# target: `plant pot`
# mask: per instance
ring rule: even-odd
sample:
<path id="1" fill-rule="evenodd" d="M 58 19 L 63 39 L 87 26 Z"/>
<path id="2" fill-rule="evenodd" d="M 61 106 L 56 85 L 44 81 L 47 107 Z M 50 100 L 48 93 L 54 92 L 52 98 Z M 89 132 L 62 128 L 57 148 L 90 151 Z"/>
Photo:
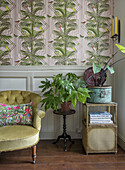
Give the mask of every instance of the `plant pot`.
<path id="1" fill-rule="evenodd" d="M 112 102 L 112 87 L 110 86 L 105 86 L 101 87 L 95 86 L 89 86 L 88 89 L 92 92 L 88 93 L 90 94 L 90 98 L 87 99 L 87 102 L 92 103 L 108 103 Z"/>
<path id="2" fill-rule="evenodd" d="M 71 105 L 71 101 L 67 102 L 64 102 L 61 104 L 61 108 L 63 112 L 68 112 L 70 109 Z"/>
<path id="3" fill-rule="evenodd" d="M 105 83 L 107 75 L 106 72 L 102 77 L 102 79 L 101 77 L 103 70 L 102 68 L 101 71 L 98 73 L 94 74 L 93 69 L 93 67 L 89 67 L 89 68 L 85 70 L 84 74 L 84 78 L 85 82 L 89 85 L 87 86 L 95 86 L 95 83 L 94 78 L 96 81 L 96 86 L 100 86 L 98 85 L 100 84 L 102 87 L 104 83 Z M 99 81 L 101 78 L 101 82 L 99 84 Z"/>

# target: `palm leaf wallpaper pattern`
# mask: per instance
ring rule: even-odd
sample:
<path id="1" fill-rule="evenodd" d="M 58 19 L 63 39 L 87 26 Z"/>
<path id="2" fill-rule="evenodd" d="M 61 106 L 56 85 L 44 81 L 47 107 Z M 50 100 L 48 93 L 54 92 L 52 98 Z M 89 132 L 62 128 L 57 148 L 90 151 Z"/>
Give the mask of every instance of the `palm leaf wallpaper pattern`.
<path id="1" fill-rule="evenodd" d="M 0 65 L 11 65 L 15 66 L 24 65 L 46 65 L 50 66 L 57 65 L 86 65 L 82 60 L 87 59 L 86 50 L 88 47 L 88 51 L 91 51 L 91 41 L 87 48 L 87 41 L 84 37 L 88 36 L 88 40 L 90 35 L 87 35 L 87 31 L 84 20 L 85 22 L 88 17 L 86 13 L 89 6 L 89 1 L 83 0 L 1 0 L 0 7 Z M 112 14 L 111 8 L 107 11 L 104 4 L 105 10 L 111 18 Z M 101 0 L 102 1 L 109 2 L 109 6 L 112 6 L 114 0 Z M 104 47 L 102 42 L 102 47 L 100 48 L 101 44 L 98 48 L 102 49 L 106 49 L 108 47 Z M 86 24 L 90 25 L 88 27 L 92 24 L 89 19 Z M 90 0 L 90 4 L 94 2 L 99 0 Z M 97 5 L 94 5 L 95 10 Z M 88 10 L 91 12 L 91 9 Z"/>
<path id="2" fill-rule="evenodd" d="M 76 30 L 77 26 L 76 20 L 74 17 L 76 14 L 75 4 L 75 0 L 55 0 L 53 4 L 54 9 L 55 11 L 55 15 L 53 18 L 56 22 L 55 21 L 56 30 L 54 30 L 54 35 L 55 33 L 56 37 L 53 44 L 55 51 L 55 55 L 52 57 L 57 60 L 56 64 L 65 65 L 69 65 L 76 64 L 75 59 L 76 58 L 72 58 L 73 54 L 74 56 L 76 52 L 75 45 L 76 47 L 75 40 L 79 38 L 78 37 L 74 35 L 72 35 L 72 31 Z"/>
<path id="3" fill-rule="evenodd" d="M 43 0 L 25 0 L 22 4 L 23 10 L 21 10 L 22 17 L 21 20 L 20 24 L 21 30 L 21 35 L 18 37 L 22 40 L 21 44 L 23 49 L 21 49 L 21 52 L 23 56 L 20 63 L 22 65 L 37 65 L 42 64 L 42 59 L 43 59 L 46 57 L 41 54 L 44 47 L 44 43 L 43 41 L 42 34 L 44 33 L 43 24 L 43 20 L 46 18 L 39 13 L 42 12 L 44 7 L 44 3 Z"/>
<path id="4" fill-rule="evenodd" d="M 7 0 L 2 0 L 0 3 L 0 65 L 10 65 L 11 58 L 10 57 L 10 53 L 12 49 L 10 48 L 14 45 L 13 44 L 11 40 L 12 36 L 9 33 L 10 30 L 12 25 L 11 24 L 10 19 L 11 21 L 10 16 L 11 8 L 10 10 L 9 6 L 14 4 L 10 4 L 11 2 L 12 1 L 8 2 Z"/>
<path id="5" fill-rule="evenodd" d="M 111 18 L 105 15 L 106 13 L 109 9 L 109 0 L 87 0 L 88 2 L 88 8 L 89 10 L 87 11 L 88 19 L 86 23 L 87 30 L 87 34 L 89 34 L 85 37 L 88 41 L 88 45 L 89 49 L 87 51 L 88 55 L 89 55 L 87 64 L 90 65 L 91 65 L 94 63 L 98 64 L 97 65 L 101 64 L 105 64 L 105 63 L 109 57 L 108 55 L 105 55 L 105 51 L 109 49 L 109 29 L 108 31 L 109 24 L 108 22 L 110 19 Z"/>

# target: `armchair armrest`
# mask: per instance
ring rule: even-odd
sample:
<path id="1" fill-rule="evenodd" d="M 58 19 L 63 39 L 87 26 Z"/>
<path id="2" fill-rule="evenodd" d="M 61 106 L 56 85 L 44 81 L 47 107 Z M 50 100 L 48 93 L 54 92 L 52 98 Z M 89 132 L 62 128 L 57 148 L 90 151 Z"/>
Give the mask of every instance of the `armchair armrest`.
<path id="1" fill-rule="evenodd" d="M 33 127 L 39 130 L 40 132 L 41 126 L 41 119 L 45 116 L 45 112 L 41 110 L 37 109 L 35 109 L 34 113 L 35 111 L 33 121 Z"/>

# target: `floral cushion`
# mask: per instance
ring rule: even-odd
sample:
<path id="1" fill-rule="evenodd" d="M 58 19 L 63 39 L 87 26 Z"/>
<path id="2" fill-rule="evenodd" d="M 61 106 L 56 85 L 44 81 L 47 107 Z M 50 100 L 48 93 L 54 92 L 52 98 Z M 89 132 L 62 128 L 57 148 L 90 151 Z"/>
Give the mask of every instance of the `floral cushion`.
<path id="1" fill-rule="evenodd" d="M 0 103 L 0 126 L 11 125 L 32 125 L 32 102 L 27 104 L 12 105 L 8 105 Z"/>

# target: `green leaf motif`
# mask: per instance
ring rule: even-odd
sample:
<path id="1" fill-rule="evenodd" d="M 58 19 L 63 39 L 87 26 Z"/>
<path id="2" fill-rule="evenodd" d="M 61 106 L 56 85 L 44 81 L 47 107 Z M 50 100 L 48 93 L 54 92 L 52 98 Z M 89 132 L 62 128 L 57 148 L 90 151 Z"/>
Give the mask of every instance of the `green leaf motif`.
<path id="1" fill-rule="evenodd" d="M 38 65 L 43 64 L 43 59 L 45 59 L 45 56 L 43 55 L 44 43 L 43 38 L 41 38 L 44 32 L 44 27 L 46 24 L 44 21 L 45 17 L 40 14 L 41 13 L 43 12 L 44 5 L 44 1 L 42 0 L 35 0 L 27 1 L 27 0 L 23 2 L 22 3 L 23 10 L 20 11 L 22 16 L 22 18 L 20 24 L 21 30 L 21 34 L 19 37 L 22 41 L 22 46 L 23 50 L 21 50 L 22 57 L 21 60 L 20 64 L 23 65 Z"/>
<path id="2" fill-rule="evenodd" d="M 11 25 L 10 18 L 10 8 L 9 10 L 10 6 L 9 8 L 11 2 L 10 2 L 6 0 L 2 0 L 0 3 L 0 65 L 10 65 L 10 57 L 9 55 L 11 51 L 10 46 L 13 46 L 13 44 L 11 40 L 12 36 L 11 36 L 7 34 L 5 36 L 5 31 L 10 32 Z"/>
<path id="3" fill-rule="evenodd" d="M 109 32 L 108 29 L 109 25 L 108 21 L 111 19 L 106 14 L 109 9 L 109 0 L 86 0 L 89 10 L 85 13 L 87 13 L 88 18 L 86 22 L 87 33 L 88 35 L 84 38 L 88 40 L 88 44 L 89 50 L 87 50 L 88 57 L 87 62 L 87 64 L 92 66 L 94 62 L 97 65 L 105 65 L 105 62 L 111 57 L 102 55 L 105 51 L 109 49 L 109 39 L 106 38 L 109 36 Z M 103 48 L 100 47 L 104 46 L 103 47 Z M 91 43 L 91 47 L 90 45 Z"/>
<path id="4" fill-rule="evenodd" d="M 73 58 L 77 51 L 75 47 L 75 41 L 78 37 L 74 35 L 72 35 L 72 31 L 76 30 L 77 26 L 76 19 L 73 17 L 76 15 L 75 2 L 76 4 L 75 0 L 71 0 L 65 1 L 55 0 L 53 4 L 53 7 L 55 11 L 55 16 L 53 16 L 53 20 L 55 21 L 56 30 L 54 30 L 54 33 L 56 37 L 54 40 L 53 46 L 55 51 L 55 55 L 53 57 L 56 61 L 56 66 L 57 64 L 62 65 L 67 65 L 76 64 L 75 62 L 75 58 Z"/>

